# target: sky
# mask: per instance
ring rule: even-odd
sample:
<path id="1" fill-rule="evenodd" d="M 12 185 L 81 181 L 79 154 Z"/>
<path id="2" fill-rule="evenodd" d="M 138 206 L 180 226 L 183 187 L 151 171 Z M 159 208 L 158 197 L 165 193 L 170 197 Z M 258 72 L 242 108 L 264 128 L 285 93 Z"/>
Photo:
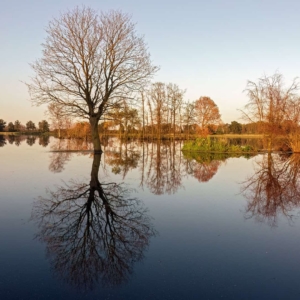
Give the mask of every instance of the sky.
<path id="1" fill-rule="evenodd" d="M 8 122 L 18 120 L 24 125 L 29 119 L 36 123 L 45 118 L 46 106 L 37 107 L 32 105 L 25 83 L 29 83 L 33 74 L 30 64 L 42 56 L 42 44 L 46 37 L 45 29 L 51 20 L 67 10 L 83 4 L 99 11 L 107 11 L 111 9 L 117 9 L 132 16 L 132 20 L 136 23 L 136 30 L 139 35 L 143 35 L 151 55 L 153 64 L 160 67 L 153 80 L 176 84 L 186 91 L 184 98 L 191 101 L 197 100 L 201 96 L 210 96 L 218 106 L 224 122 L 229 123 L 234 120 L 242 122 L 240 110 L 247 104 L 247 97 L 244 91 L 248 80 L 255 81 L 264 74 L 271 75 L 276 72 L 283 73 L 287 85 L 294 78 L 300 76 L 300 0 L 218 0 L 202 1 L 154 0 L 150 1 L 132 0 L 89 0 L 85 1 L 69 0 L 0 0 L 0 118 Z"/>

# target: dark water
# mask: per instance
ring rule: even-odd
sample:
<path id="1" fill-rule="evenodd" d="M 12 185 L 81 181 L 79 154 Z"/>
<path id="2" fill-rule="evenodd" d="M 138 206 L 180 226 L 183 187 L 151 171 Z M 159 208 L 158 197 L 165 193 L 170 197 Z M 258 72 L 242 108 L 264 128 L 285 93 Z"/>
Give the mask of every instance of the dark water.
<path id="1" fill-rule="evenodd" d="M 105 150 L 102 156 L 93 156 L 88 143 L 79 140 L 63 141 L 33 137 L 0 137 L 0 243 L 0 299 L 300 299 L 300 224 L 298 219 L 300 200 L 300 157 L 296 155 L 267 154 L 250 157 L 228 157 L 220 155 L 182 154 L 180 143 L 144 143 L 134 142 L 122 144 L 113 139 L 104 142 Z"/>

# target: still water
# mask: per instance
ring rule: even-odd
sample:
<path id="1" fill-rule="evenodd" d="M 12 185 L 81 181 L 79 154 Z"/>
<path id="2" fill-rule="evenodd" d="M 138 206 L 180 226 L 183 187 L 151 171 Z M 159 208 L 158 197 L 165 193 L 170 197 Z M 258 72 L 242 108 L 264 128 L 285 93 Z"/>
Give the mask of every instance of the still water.
<path id="1" fill-rule="evenodd" d="M 62 140 L 34 137 L 0 137 L 0 267 L 0 299 L 203 299 L 300 299 L 300 223 L 299 217 L 300 195 L 300 157 L 296 155 L 262 154 L 250 157 L 228 157 L 221 155 L 183 154 L 180 143 L 142 143 L 135 141 L 124 144 L 113 138 L 104 142 L 104 154 L 93 157 L 90 144 L 79 140 Z"/>

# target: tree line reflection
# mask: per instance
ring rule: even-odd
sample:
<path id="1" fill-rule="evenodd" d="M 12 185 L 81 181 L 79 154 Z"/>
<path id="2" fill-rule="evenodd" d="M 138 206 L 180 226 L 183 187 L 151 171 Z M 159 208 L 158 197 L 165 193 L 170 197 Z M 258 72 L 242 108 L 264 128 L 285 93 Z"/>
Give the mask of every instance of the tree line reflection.
<path id="1" fill-rule="evenodd" d="M 268 153 L 255 162 L 254 174 L 242 183 L 242 194 L 247 198 L 246 218 L 254 218 L 258 221 L 267 223 L 271 226 L 277 226 L 278 216 L 283 215 L 291 221 L 295 218 L 294 209 L 299 207 L 300 201 L 300 154 L 285 155 L 281 154 L 274 154 Z"/>
<path id="2" fill-rule="evenodd" d="M 98 175 L 100 166 L 101 155 L 94 155 L 89 182 L 71 180 L 53 190 L 48 190 L 47 197 L 40 197 L 34 204 L 32 218 L 37 222 L 39 229 L 36 237 L 46 244 L 48 256 L 55 273 L 66 281 L 80 288 L 91 289 L 100 281 L 105 284 L 114 285 L 119 284 L 127 280 L 132 272 L 134 263 L 141 260 L 152 236 L 156 234 L 151 222 L 151 218 L 143 204 L 140 200 L 132 196 L 132 191 L 124 185 L 111 182 L 100 182 Z"/>
<path id="3" fill-rule="evenodd" d="M 111 171 L 116 174 L 120 174 L 124 180 L 128 172 L 135 169 L 139 172 L 140 188 L 147 187 L 154 195 L 173 194 L 183 187 L 183 179 L 192 176 L 202 183 L 207 182 L 213 178 L 222 164 L 231 156 L 217 153 L 182 153 L 180 150 L 182 145 L 180 141 L 170 142 L 164 142 L 160 141 L 151 143 L 134 141 L 125 144 L 112 139 L 105 143 L 104 161 L 105 167 L 111 167 Z M 300 154 L 285 154 L 268 153 L 256 156 L 255 161 L 254 174 L 241 184 L 242 195 L 247 199 L 246 218 L 255 218 L 256 220 L 266 222 L 272 226 L 276 226 L 278 216 L 283 215 L 291 221 L 294 217 L 292 214 L 294 209 L 297 208 L 300 200 L 299 181 Z M 72 153 L 54 153 L 52 158 L 56 157 L 55 168 L 50 167 L 50 169 L 58 171 L 62 170 L 64 164 L 69 160 Z M 80 145 L 68 145 L 71 147 L 79 149 Z M 90 155 L 90 152 L 80 154 Z M 252 155 L 245 155 L 248 158 Z"/>
<path id="4" fill-rule="evenodd" d="M 39 198 L 34 204 L 32 216 L 39 228 L 36 237 L 46 245 L 48 256 L 55 273 L 68 282 L 81 288 L 91 289 L 99 283 L 114 285 L 126 282 L 133 271 L 134 263 L 143 259 L 145 251 L 151 238 L 156 233 L 147 210 L 141 201 L 132 195 L 132 190 L 125 185 L 109 182 L 99 180 L 100 164 L 104 170 L 110 169 L 112 173 L 121 175 L 124 180 L 132 169 L 138 172 L 140 189 L 147 188 L 155 195 L 173 194 L 183 187 L 183 180 L 191 176 L 204 183 L 212 179 L 230 156 L 219 154 L 182 153 L 180 141 L 171 142 L 143 143 L 136 141 L 121 143 L 112 139 L 107 141 L 103 155 L 93 155 L 88 142 L 81 140 L 56 140 L 51 146 L 49 170 L 56 173 L 62 172 L 66 164 L 73 155 L 87 155 L 93 157 L 90 180 L 85 181 L 73 179 L 47 192 L 47 196 Z M 271 226 L 277 226 L 278 216 L 283 215 L 290 220 L 294 219 L 293 211 L 299 206 L 300 198 L 299 172 L 300 162 L 300 154 L 287 155 L 268 153 L 254 157 L 254 174 L 241 183 L 241 194 L 247 198 L 245 217 L 268 223 Z"/>
<path id="5" fill-rule="evenodd" d="M 136 169 L 140 175 L 140 187 L 147 187 L 152 193 L 157 195 L 168 194 L 173 194 L 183 187 L 183 179 L 190 176 L 194 177 L 200 182 L 209 182 L 217 172 L 220 166 L 232 155 L 216 153 L 181 153 L 182 141 L 170 141 L 164 142 L 160 141 L 147 143 L 137 141 L 125 142 L 121 142 L 117 139 L 111 139 L 105 144 L 103 156 L 103 160 L 106 167 L 110 167 L 112 173 L 121 175 L 124 180 L 129 171 Z M 53 172 L 58 173 L 64 170 L 65 164 L 70 160 L 73 155 L 91 155 L 92 150 L 89 142 L 82 140 L 75 140 L 56 140 L 51 147 L 52 153 L 51 153 L 49 169 Z M 244 156 L 250 157 L 250 154 Z"/>
<path id="6" fill-rule="evenodd" d="M 38 144 L 43 147 L 47 147 L 50 142 L 50 137 L 47 135 L 38 135 L 40 136 L 32 135 L 0 135 L 0 147 L 2 147 L 8 144 L 19 146 L 24 142 L 26 142 L 27 145 L 32 146 L 38 141 Z"/>

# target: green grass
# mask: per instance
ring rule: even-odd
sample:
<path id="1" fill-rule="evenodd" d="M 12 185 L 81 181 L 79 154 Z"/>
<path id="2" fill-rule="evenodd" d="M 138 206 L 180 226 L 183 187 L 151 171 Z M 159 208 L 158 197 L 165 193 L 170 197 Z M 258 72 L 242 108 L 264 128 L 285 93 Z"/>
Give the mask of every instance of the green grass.
<path id="1" fill-rule="evenodd" d="M 209 137 L 205 138 L 198 138 L 195 140 L 190 141 L 186 141 L 183 146 L 182 151 L 197 152 L 202 152 L 223 153 L 257 153 L 258 151 L 251 146 L 249 145 L 239 146 L 241 145 L 231 145 L 225 141 L 217 139 L 213 139 Z"/>

